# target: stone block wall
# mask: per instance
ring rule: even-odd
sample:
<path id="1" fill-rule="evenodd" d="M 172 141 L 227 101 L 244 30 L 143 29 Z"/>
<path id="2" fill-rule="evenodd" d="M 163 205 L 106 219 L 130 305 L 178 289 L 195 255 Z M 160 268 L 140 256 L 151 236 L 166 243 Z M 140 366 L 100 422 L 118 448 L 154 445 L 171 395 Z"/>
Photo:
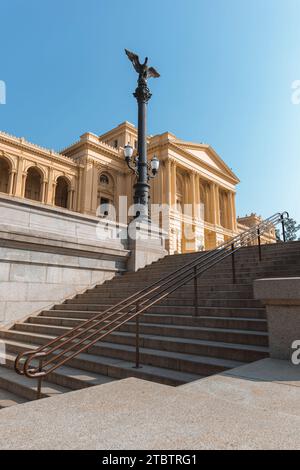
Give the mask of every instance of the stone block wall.
<path id="1" fill-rule="evenodd" d="M 126 231 L 127 227 L 93 217 L 85 216 L 66 210 L 43 205 L 29 201 L 1 196 L 0 201 L 0 325 L 7 325 L 13 322 L 73 296 L 89 287 L 103 282 L 126 270 L 129 254 L 126 237 L 120 238 L 115 237 L 116 231 Z"/>

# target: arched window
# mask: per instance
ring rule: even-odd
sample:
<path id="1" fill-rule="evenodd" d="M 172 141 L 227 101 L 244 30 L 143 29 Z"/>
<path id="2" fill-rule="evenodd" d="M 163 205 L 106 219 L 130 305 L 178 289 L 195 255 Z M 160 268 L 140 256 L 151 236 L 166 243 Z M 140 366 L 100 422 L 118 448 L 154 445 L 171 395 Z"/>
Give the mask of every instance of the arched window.
<path id="1" fill-rule="evenodd" d="M 106 174 L 101 174 L 100 177 L 100 183 L 101 185 L 105 185 L 109 186 L 110 183 L 109 178 Z"/>
<path id="2" fill-rule="evenodd" d="M 0 161 L 0 192 L 4 193 L 8 193 L 9 191 L 10 168 L 10 166 L 7 160 L 3 158 L 1 158 Z"/>
<path id="3" fill-rule="evenodd" d="M 41 201 L 41 185 L 42 181 L 41 174 L 35 167 L 32 167 L 28 169 L 27 174 L 25 188 L 25 197 L 29 199 L 37 201 Z"/>
<path id="4" fill-rule="evenodd" d="M 114 205 L 114 183 L 113 179 L 110 175 L 106 173 L 102 173 L 99 177 L 98 194 L 98 209 L 100 206 L 99 214 L 103 216 L 105 212 L 108 217 L 111 218 L 113 217 L 109 210 L 109 205 Z"/>
<path id="5" fill-rule="evenodd" d="M 66 178 L 62 176 L 58 177 L 55 195 L 55 205 L 64 208 L 68 208 L 68 206 L 69 184 Z"/>

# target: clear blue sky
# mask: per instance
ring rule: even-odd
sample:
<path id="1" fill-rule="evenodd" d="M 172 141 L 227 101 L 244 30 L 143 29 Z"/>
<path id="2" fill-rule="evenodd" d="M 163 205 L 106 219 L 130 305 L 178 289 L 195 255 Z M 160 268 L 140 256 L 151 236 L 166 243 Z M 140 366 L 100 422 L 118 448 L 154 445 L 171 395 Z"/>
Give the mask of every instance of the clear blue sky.
<path id="1" fill-rule="evenodd" d="M 299 186 L 300 172 L 300 106 L 291 103 L 291 85 L 294 80 L 300 80 L 300 0 L 147 0 L 0 0 L 1 24 L 0 32 L 1 54 L 0 80 L 5 80 L 7 87 L 7 105 L 0 105 L 0 129 L 42 145 L 58 150 L 70 144 L 87 130 L 99 134 L 126 120 L 136 123 L 136 103 L 131 94 L 135 87 L 135 74 L 123 51 L 124 47 L 150 57 L 150 61 L 161 73 L 161 79 L 151 81 L 152 98 L 149 108 L 149 133 L 154 134 L 169 130 L 182 139 L 210 143 L 241 180 L 238 190 L 237 210 L 240 215 L 254 211 L 267 216 L 278 210 L 287 210 L 300 222 Z"/>

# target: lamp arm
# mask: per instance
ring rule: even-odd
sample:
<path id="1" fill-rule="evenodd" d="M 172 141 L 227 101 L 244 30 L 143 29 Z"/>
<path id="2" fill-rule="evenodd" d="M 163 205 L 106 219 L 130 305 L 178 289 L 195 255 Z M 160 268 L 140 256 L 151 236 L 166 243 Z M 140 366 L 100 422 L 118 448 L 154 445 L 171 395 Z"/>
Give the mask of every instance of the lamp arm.
<path id="1" fill-rule="evenodd" d="M 130 170 L 136 175 L 138 174 L 137 169 L 137 168 L 132 166 L 128 160 L 126 160 L 127 165 Z"/>
<path id="2" fill-rule="evenodd" d="M 158 172 L 157 172 L 154 174 L 148 173 L 148 179 L 153 179 L 157 176 Z"/>

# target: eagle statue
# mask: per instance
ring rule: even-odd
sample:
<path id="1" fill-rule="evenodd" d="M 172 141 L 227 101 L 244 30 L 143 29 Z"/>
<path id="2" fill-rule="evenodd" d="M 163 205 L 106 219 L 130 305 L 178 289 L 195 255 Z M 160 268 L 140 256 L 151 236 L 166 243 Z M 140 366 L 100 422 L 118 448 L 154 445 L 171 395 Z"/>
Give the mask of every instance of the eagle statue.
<path id="1" fill-rule="evenodd" d="M 134 68 L 139 75 L 139 81 L 147 82 L 146 81 L 147 79 L 151 77 L 156 78 L 160 77 L 160 75 L 156 70 L 156 69 L 152 67 L 148 67 L 147 62 L 148 64 L 148 57 L 146 57 L 144 63 L 141 64 L 138 55 L 126 49 L 125 48 L 125 52 L 129 59 L 132 63 L 134 67 Z"/>

